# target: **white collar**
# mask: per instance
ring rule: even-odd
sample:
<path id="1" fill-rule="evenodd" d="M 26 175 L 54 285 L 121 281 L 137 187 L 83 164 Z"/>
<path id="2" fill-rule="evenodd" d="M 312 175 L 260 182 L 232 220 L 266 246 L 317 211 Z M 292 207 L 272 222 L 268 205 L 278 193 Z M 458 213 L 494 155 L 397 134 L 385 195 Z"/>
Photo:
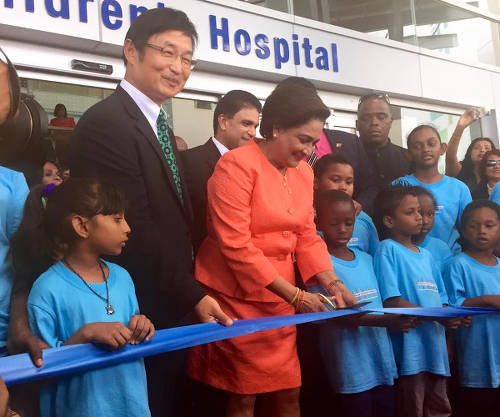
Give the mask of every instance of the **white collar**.
<path id="1" fill-rule="evenodd" d="M 154 133 L 157 135 L 157 129 L 156 124 L 158 116 L 162 108 L 154 102 L 147 96 L 129 82 L 124 79 L 120 83 L 120 85 L 131 97 L 144 115 L 151 126 Z"/>
<path id="2" fill-rule="evenodd" d="M 227 147 L 220 142 L 214 137 L 211 137 L 211 139 L 214 143 L 219 151 L 221 155 L 221 156 L 228 152 L 229 150 Z"/>

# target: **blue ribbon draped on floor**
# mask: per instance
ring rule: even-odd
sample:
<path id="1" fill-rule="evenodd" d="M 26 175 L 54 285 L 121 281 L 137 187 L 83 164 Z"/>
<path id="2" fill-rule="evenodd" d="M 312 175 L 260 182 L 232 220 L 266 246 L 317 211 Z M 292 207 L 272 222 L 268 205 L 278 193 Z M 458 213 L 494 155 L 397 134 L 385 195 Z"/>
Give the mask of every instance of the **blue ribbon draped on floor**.
<path id="1" fill-rule="evenodd" d="M 153 339 L 149 342 L 138 345 L 128 345 L 118 351 L 110 351 L 92 344 L 81 344 L 43 350 L 44 367 L 36 368 L 27 354 L 14 355 L 0 359 L 0 375 L 8 386 L 14 385 L 77 372 L 82 372 L 144 357 L 181 349 L 261 331 L 310 322 L 318 321 L 369 312 L 380 312 L 432 318 L 447 318 L 496 313 L 500 313 L 500 310 L 480 308 L 448 307 L 446 308 L 394 308 L 353 310 L 347 309 L 321 313 L 311 313 L 286 316 L 278 316 L 234 321 L 233 326 L 225 327 L 217 323 L 207 323 L 167 329 L 157 331 Z"/>

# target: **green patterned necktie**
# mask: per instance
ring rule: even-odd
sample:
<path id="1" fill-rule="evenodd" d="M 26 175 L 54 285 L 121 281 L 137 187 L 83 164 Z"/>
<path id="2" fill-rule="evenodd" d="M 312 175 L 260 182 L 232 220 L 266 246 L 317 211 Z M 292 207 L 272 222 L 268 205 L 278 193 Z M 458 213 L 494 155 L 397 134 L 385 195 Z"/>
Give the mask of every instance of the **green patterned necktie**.
<path id="1" fill-rule="evenodd" d="M 168 165 L 171 171 L 174 181 L 176 187 L 177 193 L 182 203 L 184 203 L 183 199 L 183 195 L 180 175 L 177 163 L 169 133 L 166 115 L 161 110 L 156 122 L 157 130 L 158 140 L 165 156 Z"/>

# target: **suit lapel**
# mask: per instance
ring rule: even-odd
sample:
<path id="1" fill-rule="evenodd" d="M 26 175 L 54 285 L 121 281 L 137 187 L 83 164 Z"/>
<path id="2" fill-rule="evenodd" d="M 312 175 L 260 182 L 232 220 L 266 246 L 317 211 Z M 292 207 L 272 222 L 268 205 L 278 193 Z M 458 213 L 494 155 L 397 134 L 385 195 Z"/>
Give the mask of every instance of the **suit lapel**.
<path id="1" fill-rule="evenodd" d="M 120 96 L 130 116 L 135 119 L 138 132 L 146 139 L 147 143 L 151 146 L 158 157 L 171 188 L 176 197 L 179 204 L 182 208 L 183 205 L 179 198 L 172 173 L 168 165 L 164 154 L 156 135 L 148 121 L 140 109 L 126 91 L 119 86 L 116 91 Z M 177 163 L 179 163 L 179 158 L 174 142 L 172 144 L 175 149 L 174 151 L 176 155 Z M 173 139 L 173 134 L 170 129 L 171 139 Z"/>
<path id="2" fill-rule="evenodd" d="M 212 174 L 214 170 L 217 163 L 221 156 L 221 155 L 217 147 L 214 142 L 210 138 L 204 145 L 206 153 L 206 162 Z"/>

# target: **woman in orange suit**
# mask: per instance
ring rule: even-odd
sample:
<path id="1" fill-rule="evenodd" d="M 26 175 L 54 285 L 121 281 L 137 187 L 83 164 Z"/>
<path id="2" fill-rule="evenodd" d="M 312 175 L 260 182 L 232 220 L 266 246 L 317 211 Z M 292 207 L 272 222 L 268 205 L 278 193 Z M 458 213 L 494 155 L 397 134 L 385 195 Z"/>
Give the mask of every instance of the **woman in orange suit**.
<path id="1" fill-rule="evenodd" d="M 316 233 L 313 208 L 313 171 L 303 160 L 310 155 L 319 139 L 329 111 L 314 90 L 297 85 L 285 85 L 276 88 L 268 98 L 263 108 L 260 131 L 265 140 L 253 139 L 241 147 L 225 154 L 219 161 L 208 183 L 208 196 L 207 237 L 200 248 L 195 262 L 195 275 L 209 294 L 219 302 L 223 310 L 234 319 L 243 319 L 327 310 L 319 295 L 300 291 L 296 286 L 293 263 L 295 258 L 305 284 L 319 281 L 329 292 L 338 306 L 355 303 L 355 299 L 336 277 L 325 244 Z M 188 363 L 188 376 L 205 384 L 227 391 L 226 417 L 253 416 L 257 395 L 261 395 L 259 408 L 261 415 L 292 417 L 299 417 L 299 393 L 301 378 L 296 346 L 296 327 L 285 327 L 191 348 Z"/>

